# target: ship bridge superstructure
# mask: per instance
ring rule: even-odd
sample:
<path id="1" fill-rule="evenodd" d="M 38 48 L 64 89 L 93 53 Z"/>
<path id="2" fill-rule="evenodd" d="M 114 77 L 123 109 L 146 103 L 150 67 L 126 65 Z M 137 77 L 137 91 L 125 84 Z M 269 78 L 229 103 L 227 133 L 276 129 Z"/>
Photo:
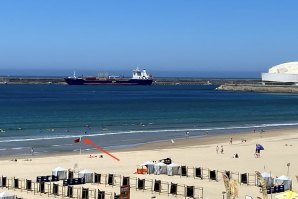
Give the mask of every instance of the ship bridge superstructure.
<path id="1" fill-rule="evenodd" d="M 134 71 L 133 69 L 133 74 L 132 79 L 152 79 L 152 76 L 151 75 L 147 73 L 145 69 L 142 70 L 138 68 L 137 67 Z"/>

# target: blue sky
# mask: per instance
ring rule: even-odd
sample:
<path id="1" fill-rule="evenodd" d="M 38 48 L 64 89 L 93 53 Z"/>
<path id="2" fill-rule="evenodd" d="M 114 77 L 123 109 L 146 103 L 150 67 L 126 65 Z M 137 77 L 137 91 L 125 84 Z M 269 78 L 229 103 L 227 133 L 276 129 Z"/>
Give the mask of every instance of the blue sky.
<path id="1" fill-rule="evenodd" d="M 48 1 L 32 0 L 1 0 L 0 5 L 0 75 L 69 75 L 75 70 L 79 73 L 95 74 L 98 70 L 129 74 L 131 70 L 137 66 L 147 69 L 156 76 L 186 76 L 209 77 L 259 77 L 261 72 L 265 72 L 270 66 L 290 61 L 298 61 L 298 1 L 294 0 L 283 1 L 277 0 L 252 0 L 248 1 L 230 0 L 210 0 L 206 1 L 194 0 L 126 0 L 111 0 L 107 1 L 93 0 L 84 1 L 72 0 L 52 0 Z"/>

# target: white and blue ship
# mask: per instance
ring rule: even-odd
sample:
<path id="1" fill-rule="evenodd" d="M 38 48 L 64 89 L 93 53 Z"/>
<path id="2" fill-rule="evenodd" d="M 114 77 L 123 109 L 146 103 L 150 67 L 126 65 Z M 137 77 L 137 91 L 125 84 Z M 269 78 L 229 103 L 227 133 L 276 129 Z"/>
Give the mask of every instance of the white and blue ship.
<path id="1" fill-rule="evenodd" d="M 92 77 L 89 76 L 85 77 L 76 77 L 75 72 L 72 77 L 70 77 L 64 78 L 67 84 L 72 85 L 151 85 L 153 81 L 153 79 L 151 75 L 147 73 L 145 69 L 142 70 L 138 68 L 137 67 L 134 71 L 133 69 L 133 74 L 131 78 L 126 78 L 117 76 L 97 77 L 96 76 Z"/>

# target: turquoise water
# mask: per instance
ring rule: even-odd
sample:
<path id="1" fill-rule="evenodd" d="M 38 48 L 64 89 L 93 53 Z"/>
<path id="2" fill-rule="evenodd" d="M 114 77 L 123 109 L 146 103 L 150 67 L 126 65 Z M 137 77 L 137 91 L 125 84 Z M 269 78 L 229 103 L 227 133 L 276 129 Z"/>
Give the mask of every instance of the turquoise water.
<path id="1" fill-rule="evenodd" d="M 42 153 L 60 151 L 76 151 L 77 145 L 73 144 L 73 139 L 79 136 L 89 136 L 101 146 L 106 147 L 117 147 L 153 141 L 183 137 L 186 131 L 190 131 L 191 135 L 201 136 L 207 131 L 211 134 L 225 133 L 248 130 L 255 128 L 266 128 L 274 126 L 296 126 L 298 122 L 298 95 L 292 94 L 278 94 L 231 92 L 216 91 L 214 86 L 86 86 L 46 85 L 0 85 L 0 129 L 0 155 L 27 153 L 28 148 L 34 147 L 37 153 Z"/>

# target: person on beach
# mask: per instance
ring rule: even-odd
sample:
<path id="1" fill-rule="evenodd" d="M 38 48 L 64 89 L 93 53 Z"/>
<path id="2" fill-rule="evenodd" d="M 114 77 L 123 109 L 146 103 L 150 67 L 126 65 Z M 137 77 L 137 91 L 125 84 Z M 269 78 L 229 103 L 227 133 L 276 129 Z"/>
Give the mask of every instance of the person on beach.
<path id="1" fill-rule="evenodd" d="M 216 149 L 217 155 L 219 151 L 219 148 L 217 144 Z"/>
<path id="2" fill-rule="evenodd" d="M 221 146 L 221 154 L 225 153 L 224 152 L 224 149 L 222 144 Z"/>
<path id="3" fill-rule="evenodd" d="M 233 155 L 233 158 L 238 158 L 239 157 L 237 153 Z"/>
<path id="4" fill-rule="evenodd" d="M 230 144 L 232 144 L 232 136 L 230 139 Z"/>
<path id="5" fill-rule="evenodd" d="M 189 137 L 189 131 L 186 131 L 185 136 L 187 140 Z"/>
<path id="6" fill-rule="evenodd" d="M 33 157 L 34 153 L 34 149 L 35 148 L 31 147 L 31 154 Z"/>
<path id="7" fill-rule="evenodd" d="M 256 146 L 255 157 L 258 158 L 260 157 L 260 150 L 257 145 L 259 144 L 256 144 Z"/>
<path id="8" fill-rule="evenodd" d="M 260 156 L 259 150 L 256 150 L 255 157 L 257 158 L 261 157 Z"/>

